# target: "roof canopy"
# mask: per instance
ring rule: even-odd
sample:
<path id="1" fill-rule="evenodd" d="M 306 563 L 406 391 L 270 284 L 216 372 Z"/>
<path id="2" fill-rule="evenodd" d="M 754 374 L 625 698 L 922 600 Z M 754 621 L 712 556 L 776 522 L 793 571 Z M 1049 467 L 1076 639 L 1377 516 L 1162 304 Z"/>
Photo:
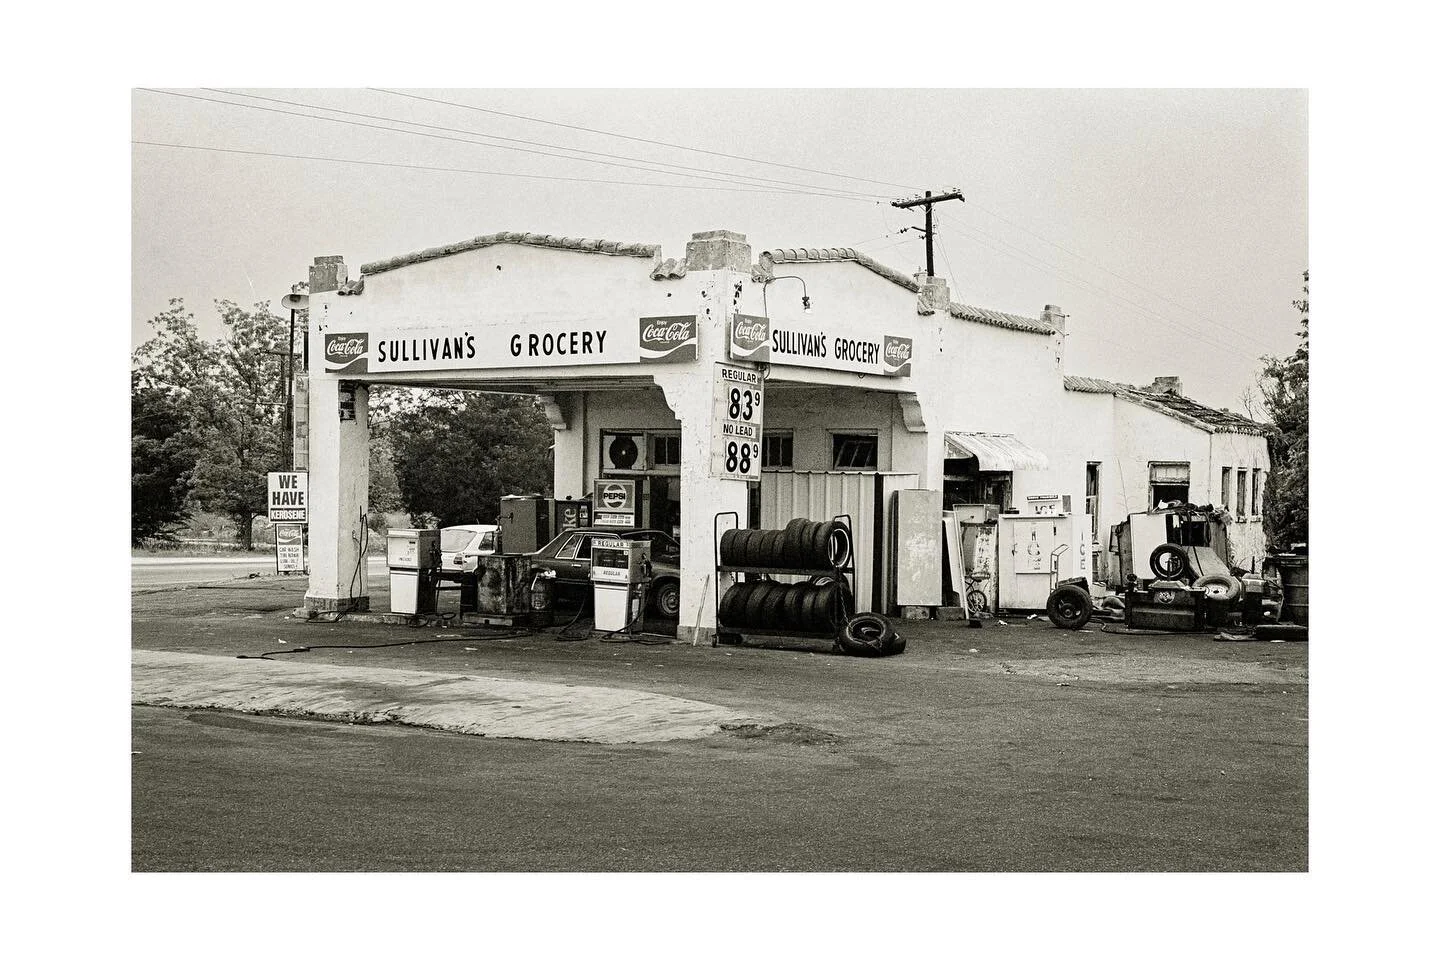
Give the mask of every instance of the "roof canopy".
<path id="1" fill-rule="evenodd" d="M 974 457 L 978 460 L 978 469 L 984 471 L 1012 471 L 1048 468 L 1048 459 L 1043 453 L 1010 434 L 947 432 L 945 436 L 947 449 L 950 456 L 959 458 Z"/>

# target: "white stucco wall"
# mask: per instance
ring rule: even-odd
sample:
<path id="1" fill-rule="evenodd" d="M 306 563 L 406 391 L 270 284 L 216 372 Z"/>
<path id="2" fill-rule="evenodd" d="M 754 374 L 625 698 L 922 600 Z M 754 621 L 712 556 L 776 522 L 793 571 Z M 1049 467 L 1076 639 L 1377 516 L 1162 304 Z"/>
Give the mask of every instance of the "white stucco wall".
<path id="1" fill-rule="evenodd" d="M 947 431 L 1009 433 L 1047 455 L 1048 468 L 1015 472 L 1012 493 L 1018 506 L 1030 495 L 1069 494 L 1076 515 L 1084 515 L 1086 462 L 1101 462 L 1101 537 L 1126 514 L 1148 507 L 1148 463 L 1154 459 L 1191 462 L 1191 500 L 1218 503 L 1219 466 L 1268 467 L 1262 438 L 1216 435 L 1107 395 L 1064 391 L 1060 336 L 1019 331 L 953 317 L 946 311 L 918 315 L 915 294 L 853 261 L 777 263 L 776 274 L 803 278 L 813 310 L 802 313 L 800 282 L 778 278 L 765 289 L 747 271 L 725 266 L 658 281 L 651 278 L 652 260 L 506 243 L 407 265 L 369 276 L 362 295 L 318 294 L 312 299 L 312 379 L 315 400 L 311 495 L 328 527 L 312 531 L 312 554 L 332 595 L 349 567 L 347 520 L 361 491 L 339 473 L 354 471 L 354 438 L 328 427 L 335 378 L 323 373 L 323 333 L 356 329 L 429 327 L 466 324 L 520 331 L 537 323 L 634 322 L 644 316 L 696 316 L 700 339 L 697 361 L 675 364 L 614 364 L 360 375 L 361 381 L 502 387 L 549 394 L 567 425 L 555 434 L 556 496 L 586 497 L 599 473 L 601 430 L 682 430 L 686 508 L 681 557 L 706 559 L 696 569 L 712 566 L 710 518 L 717 509 L 744 509 L 746 484 L 708 477 L 713 367 L 725 358 L 726 323 L 738 312 L 817 327 L 827 323 L 914 340 L 911 377 L 887 377 L 773 364 L 769 370 L 764 429 L 793 431 L 795 470 L 830 470 L 832 432 L 874 432 L 878 439 L 877 470 L 915 474 L 921 487 L 940 489 Z M 714 586 L 695 584 L 682 592 L 682 623 L 706 625 Z M 1252 551 L 1260 524 L 1247 522 L 1237 545 Z M 348 498 L 329 512 L 317 505 L 325 496 Z M 1082 572 L 1083 551 L 1071 553 Z"/>

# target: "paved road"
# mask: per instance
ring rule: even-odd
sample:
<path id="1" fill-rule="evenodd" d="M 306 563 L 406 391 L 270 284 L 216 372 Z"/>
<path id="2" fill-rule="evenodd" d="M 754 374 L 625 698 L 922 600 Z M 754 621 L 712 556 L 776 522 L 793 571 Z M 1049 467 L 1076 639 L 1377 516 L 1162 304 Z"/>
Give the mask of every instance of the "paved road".
<path id="1" fill-rule="evenodd" d="M 223 590 L 188 590 L 137 596 L 133 638 L 143 648 L 230 656 L 316 645 L 298 661 L 627 687 L 694 699 L 787 720 L 792 725 L 685 741 L 631 745 L 491 739 L 388 725 L 352 725 L 170 708 L 133 708 L 132 861 L 135 870 L 1006 870 L 1303 870 L 1307 868 L 1307 689 L 1304 644 L 1218 644 L 1203 636 L 1141 637 L 1061 633 L 1040 622 L 967 631 L 939 623 L 905 625 L 911 642 L 904 656 L 877 661 L 795 651 L 560 642 L 554 633 L 500 639 L 353 623 L 308 623 L 286 616 L 298 587 L 271 579 Z"/>
<path id="2" fill-rule="evenodd" d="M 272 574 L 276 571 L 274 557 L 259 555 L 254 556 L 182 558 L 178 557 L 132 557 L 132 588 L 143 588 L 244 578 L 254 574 Z M 385 574 L 385 562 L 383 557 L 373 555 L 369 560 L 368 575 L 373 578 Z"/>

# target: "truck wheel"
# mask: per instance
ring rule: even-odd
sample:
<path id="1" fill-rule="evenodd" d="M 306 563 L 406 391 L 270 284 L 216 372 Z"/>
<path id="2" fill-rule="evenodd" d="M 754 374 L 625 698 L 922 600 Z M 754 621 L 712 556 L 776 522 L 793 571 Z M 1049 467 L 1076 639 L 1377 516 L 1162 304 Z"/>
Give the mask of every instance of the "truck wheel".
<path id="1" fill-rule="evenodd" d="M 1057 628 L 1074 630 L 1083 627 L 1089 620 L 1093 612 L 1093 603 L 1087 591 L 1075 584 L 1061 584 L 1050 596 L 1047 602 L 1046 611 L 1049 618 Z"/>
<path id="2" fill-rule="evenodd" d="M 653 600 L 653 608 L 659 616 L 669 619 L 678 618 L 680 605 L 680 586 L 678 582 L 673 580 L 664 580 L 656 587 Z"/>
<path id="3" fill-rule="evenodd" d="M 1149 557 L 1150 569 L 1157 578 L 1168 580 L 1190 580 L 1195 577 L 1184 547 L 1176 544 L 1167 543 L 1156 547 Z"/>

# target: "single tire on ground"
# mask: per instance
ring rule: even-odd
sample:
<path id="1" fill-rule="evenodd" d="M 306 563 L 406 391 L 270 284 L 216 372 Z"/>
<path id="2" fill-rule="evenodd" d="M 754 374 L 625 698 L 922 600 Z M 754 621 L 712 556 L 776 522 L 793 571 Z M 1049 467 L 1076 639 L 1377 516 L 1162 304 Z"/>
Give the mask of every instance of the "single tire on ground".
<path id="1" fill-rule="evenodd" d="M 857 656 L 877 657 L 902 652 L 906 646 L 886 617 L 872 613 L 861 613 L 847 619 L 838 633 L 837 641 L 844 652 Z"/>
<path id="2" fill-rule="evenodd" d="M 1093 603 L 1087 591 L 1075 584 L 1062 584 L 1052 592 L 1047 602 L 1046 611 L 1049 618 L 1057 628 L 1074 630 L 1083 627 L 1089 620 L 1093 612 Z"/>
<path id="3" fill-rule="evenodd" d="M 1157 578 L 1169 580 L 1194 580 L 1194 574 L 1185 548 L 1180 545 L 1167 543 L 1156 547 L 1150 555 L 1149 564 L 1151 570 Z"/>

